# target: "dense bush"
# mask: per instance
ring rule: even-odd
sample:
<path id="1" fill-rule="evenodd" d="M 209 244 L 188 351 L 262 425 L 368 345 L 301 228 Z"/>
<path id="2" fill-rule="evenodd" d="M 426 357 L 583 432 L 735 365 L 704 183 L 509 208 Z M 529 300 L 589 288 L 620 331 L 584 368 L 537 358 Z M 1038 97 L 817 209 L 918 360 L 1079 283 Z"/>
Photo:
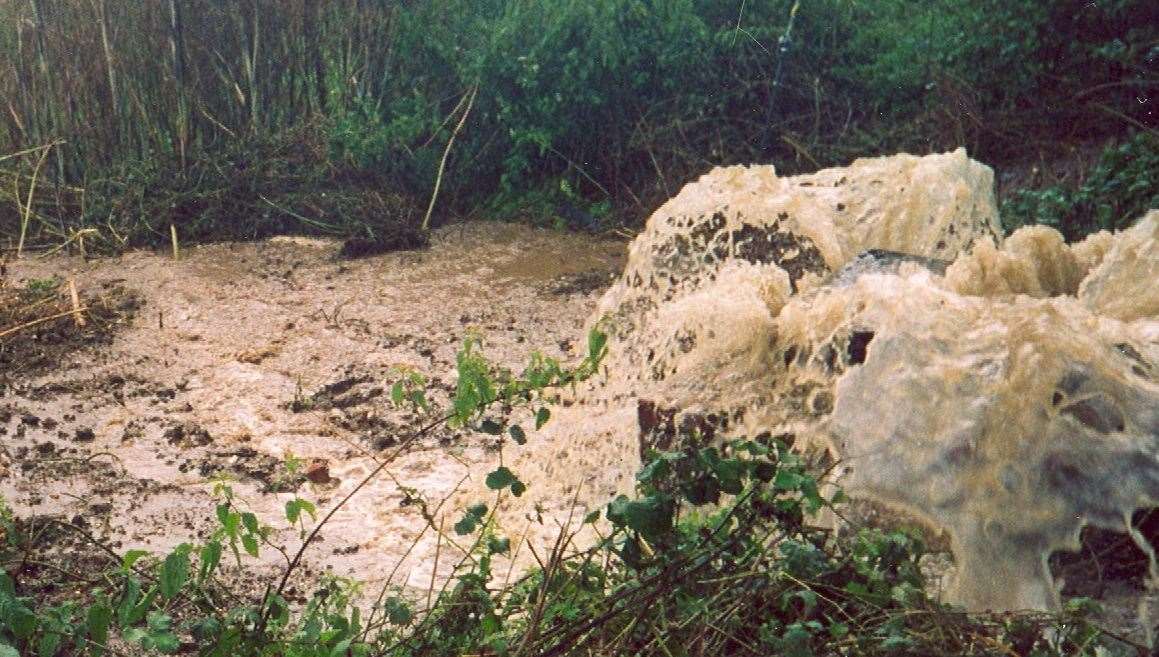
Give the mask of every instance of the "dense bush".
<path id="1" fill-rule="evenodd" d="M 607 222 L 638 220 L 687 180 L 716 164 L 770 160 L 790 173 L 898 150 L 931 151 L 963 145 L 991 164 L 1017 158 L 1028 149 L 1057 150 L 1062 142 L 1101 139 L 1157 124 L 1153 96 L 1159 56 L 1159 5 L 1145 0 L 1030 2 L 787 0 L 622 0 L 594 3 L 577 0 L 425 0 L 409 3 L 252 0 L 235 6 L 198 0 L 185 4 L 182 77 L 175 80 L 164 8 L 61 0 L 0 6 L 0 48 L 14 54 L 12 67 L 0 68 L 0 88 L 14 102 L 0 120 L 0 154 L 63 139 L 43 168 L 35 227 L 60 233 L 84 224 L 106 231 L 107 207 L 129 207 L 118 186 L 150 194 L 156 180 L 183 180 L 157 194 L 204 192 L 197 163 L 227 159 L 250 144 L 308 132 L 328 144 L 302 166 L 367 181 L 420 207 L 427 201 L 450 138 L 477 88 L 464 127 L 448 154 L 438 212 L 550 218 L 562 202 L 577 206 Z M 262 234 L 244 206 L 188 213 L 188 202 L 140 205 L 152 226 L 197 221 L 187 232 L 204 238 Z M 26 193 L 37 152 L 7 162 L 0 194 Z M 133 233 L 141 218 L 113 226 Z M 276 231 L 294 222 L 255 222 Z M 311 217 L 307 207 L 295 205 L 286 210 Z M 112 30 L 106 52 L 100 26 Z"/>

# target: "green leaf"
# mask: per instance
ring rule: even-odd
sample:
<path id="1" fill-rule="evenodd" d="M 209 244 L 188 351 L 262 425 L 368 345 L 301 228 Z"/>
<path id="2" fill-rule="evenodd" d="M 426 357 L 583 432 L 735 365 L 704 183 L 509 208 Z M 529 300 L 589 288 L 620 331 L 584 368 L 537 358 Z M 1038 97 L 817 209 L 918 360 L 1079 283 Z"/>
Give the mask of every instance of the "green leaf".
<path id="1" fill-rule="evenodd" d="M 409 398 L 412 403 L 425 411 L 429 411 L 429 406 L 424 392 L 420 390 L 416 390 L 409 395 Z"/>
<path id="2" fill-rule="evenodd" d="M 202 547 L 200 551 L 200 565 L 198 579 L 199 583 L 204 583 L 212 574 L 219 564 L 222 556 L 223 547 L 220 541 L 212 540 Z"/>
<path id="3" fill-rule="evenodd" d="M 814 591 L 806 589 L 799 589 L 799 590 L 787 592 L 781 595 L 780 604 L 782 612 L 788 610 L 794 600 L 800 600 L 803 606 L 803 610 L 801 616 L 808 617 L 816 607 L 817 603 L 817 595 Z"/>
<path id="4" fill-rule="evenodd" d="M 18 651 L 13 647 L 9 645 L 0 643 L 0 657 L 21 657 Z"/>
<path id="5" fill-rule="evenodd" d="M 56 631 L 45 631 L 40 637 L 38 642 L 37 653 L 38 657 L 55 657 L 59 650 L 62 642 L 63 635 Z"/>
<path id="6" fill-rule="evenodd" d="M 395 405 L 399 405 L 403 402 L 405 393 L 403 383 L 401 380 L 393 384 L 391 390 L 391 400 Z"/>
<path id="7" fill-rule="evenodd" d="M 501 538 L 491 537 L 488 542 L 488 551 L 493 554 L 506 554 L 510 549 L 510 538 Z"/>
<path id="8" fill-rule="evenodd" d="M 535 427 L 537 431 L 542 428 L 550 418 L 551 414 L 549 409 L 546 407 L 542 407 L 536 412 L 535 421 Z"/>
<path id="9" fill-rule="evenodd" d="M 607 334 L 601 331 L 597 328 L 593 328 L 590 332 L 588 338 L 588 345 L 589 349 L 588 358 L 592 365 L 597 365 L 602 359 L 606 353 Z"/>
<path id="10" fill-rule="evenodd" d="M 492 490 L 498 490 L 506 488 L 519 481 L 515 474 L 506 466 L 502 466 L 487 475 L 485 481 L 488 488 Z"/>
<path id="11" fill-rule="evenodd" d="M 188 579 L 190 564 L 189 545 L 182 544 L 166 557 L 162 565 L 160 577 L 160 588 L 162 596 L 167 600 L 171 600 L 180 590 Z"/>
<path id="12" fill-rule="evenodd" d="M 286 517 L 292 523 L 297 523 L 303 510 L 315 519 L 316 509 L 315 505 L 307 500 L 298 498 L 286 502 Z"/>
<path id="13" fill-rule="evenodd" d="M 512 425 L 507 429 L 512 438 L 517 444 L 522 445 L 526 444 L 527 438 L 523 429 L 518 425 Z"/>
<path id="14" fill-rule="evenodd" d="M 138 606 L 141 596 L 141 584 L 139 579 L 135 576 L 131 576 L 126 579 L 125 589 L 122 595 L 121 602 L 118 606 L 118 621 L 121 628 L 125 628 L 135 623 L 143 616 L 143 612 L 137 614 Z"/>
<path id="15" fill-rule="evenodd" d="M 742 477 L 744 473 L 744 463 L 740 460 L 735 458 L 725 459 L 720 459 L 715 449 L 709 448 L 709 452 L 705 459 L 710 469 L 716 477 L 722 491 L 734 495 L 738 494 L 743 490 Z"/>
<path id="16" fill-rule="evenodd" d="M 671 497 L 665 494 L 660 493 L 633 501 L 622 495 L 607 506 L 607 518 L 618 526 L 625 526 L 639 533 L 646 538 L 655 538 L 670 531 L 675 513 L 675 504 Z"/>
<path id="17" fill-rule="evenodd" d="M 241 514 L 241 518 L 243 525 L 248 532 L 252 534 L 260 534 L 258 520 L 254 514 L 249 512 L 245 512 Z"/>
<path id="18" fill-rule="evenodd" d="M 522 481 L 517 481 L 512 483 L 510 487 L 512 494 L 516 497 L 520 497 L 527 489 L 526 485 Z"/>
<path id="19" fill-rule="evenodd" d="M 177 652 L 181 646 L 180 642 L 176 634 L 171 631 L 159 631 L 150 633 L 147 640 L 143 645 L 153 649 L 164 654 L 172 654 Z"/>
<path id="20" fill-rule="evenodd" d="M 216 515 L 219 521 L 223 526 L 228 528 L 230 516 L 231 516 L 229 504 L 220 504 L 215 507 Z"/>
<path id="21" fill-rule="evenodd" d="M 478 522 L 474 516 L 467 514 L 454 525 L 453 527 L 457 535 L 467 535 L 472 533 L 476 530 Z"/>
<path id="22" fill-rule="evenodd" d="M 396 597 L 391 597 L 386 600 L 384 605 L 386 610 L 388 620 L 391 624 L 398 625 L 407 625 L 413 620 L 413 614 L 408 603 L 401 599 Z"/>
<path id="23" fill-rule="evenodd" d="M 252 534 L 246 534 L 241 537 L 243 548 L 251 557 L 258 557 L 259 553 L 259 549 L 257 541 Z"/>
<path id="24" fill-rule="evenodd" d="M 18 601 L 13 600 L 13 604 L 7 611 L 7 617 L 0 626 L 6 625 L 15 637 L 19 639 L 27 639 L 33 635 L 39 624 L 39 620 L 34 612 Z"/>
<path id="25" fill-rule="evenodd" d="M 642 483 L 656 483 L 668 477 L 671 471 L 671 466 L 668 460 L 661 458 L 656 458 L 644 466 L 637 474 L 636 479 Z"/>
<path id="26" fill-rule="evenodd" d="M 460 535 L 466 535 L 474 532 L 479 524 L 487 514 L 488 508 L 485 504 L 477 504 L 467 509 L 463 518 L 454 525 L 455 532 Z"/>
<path id="27" fill-rule="evenodd" d="M 112 619 L 112 609 L 103 602 L 98 602 L 88 609 L 86 621 L 86 628 L 90 643 L 89 652 L 90 657 L 100 657 L 104 654 L 109 634 L 109 629 Z"/>
<path id="28" fill-rule="evenodd" d="M 479 429 L 484 433 L 495 435 L 499 435 L 502 431 L 502 426 L 498 423 L 490 419 L 486 419 L 481 422 Z"/>
<path id="29" fill-rule="evenodd" d="M 130 572 L 138 560 L 150 554 L 148 551 L 137 549 L 126 551 L 122 559 L 122 569 L 126 572 Z"/>
<path id="30" fill-rule="evenodd" d="M 806 480 L 807 477 L 799 473 L 787 470 L 782 470 L 778 472 L 773 481 L 774 486 L 779 489 L 790 491 L 799 489 Z"/>

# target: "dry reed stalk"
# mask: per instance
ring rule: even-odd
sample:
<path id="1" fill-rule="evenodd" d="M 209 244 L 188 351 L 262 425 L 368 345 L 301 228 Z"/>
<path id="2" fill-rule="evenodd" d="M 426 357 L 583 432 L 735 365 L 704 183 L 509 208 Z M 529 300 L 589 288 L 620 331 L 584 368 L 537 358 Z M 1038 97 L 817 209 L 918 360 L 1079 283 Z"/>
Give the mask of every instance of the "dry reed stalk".
<path id="1" fill-rule="evenodd" d="M 180 255 L 179 245 L 177 233 L 175 225 L 171 223 L 170 226 L 170 232 L 172 252 L 172 256 L 174 260 L 179 259 Z"/>
<path id="2" fill-rule="evenodd" d="M 22 254 L 27 232 L 27 228 L 31 218 L 32 206 L 39 173 L 53 145 L 48 145 L 43 148 L 39 159 L 34 169 L 28 192 L 27 198 L 21 218 L 21 225 L 16 254 L 19 259 Z"/>
<path id="3" fill-rule="evenodd" d="M 80 310 L 81 306 L 77 287 L 74 279 L 70 277 L 68 282 L 73 318 L 78 328 L 82 328 L 87 324 Z"/>
<path id="4" fill-rule="evenodd" d="M 433 591 L 437 576 L 441 547 L 441 540 L 443 536 L 445 523 L 445 516 L 440 518 L 440 523 L 438 531 L 436 535 L 436 547 L 432 572 L 427 593 L 426 609 L 428 614 L 432 611 L 432 605 Z"/>

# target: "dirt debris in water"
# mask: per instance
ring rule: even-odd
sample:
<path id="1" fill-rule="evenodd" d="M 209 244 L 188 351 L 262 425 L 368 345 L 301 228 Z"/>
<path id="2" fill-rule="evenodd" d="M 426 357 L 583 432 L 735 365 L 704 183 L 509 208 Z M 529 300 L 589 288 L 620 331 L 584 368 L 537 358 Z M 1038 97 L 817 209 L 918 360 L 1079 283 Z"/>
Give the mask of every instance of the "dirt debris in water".
<path id="1" fill-rule="evenodd" d="M 187 249 L 180 260 L 141 251 L 94 262 L 65 257 L 27 258 L 9 264 L 8 290 L 23 289 L 37 281 L 74 278 L 84 299 L 108 299 L 109 320 L 66 342 L 32 341 L 10 363 L 38 361 L 38 367 L 0 368 L 0 493 L 20 516 L 79 519 L 117 550 L 141 548 L 159 553 L 213 530 L 214 482 L 232 485 L 240 504 L 274 528 L 273 540 L 296 548 L 299 538 L 283 517 L 285 503 L 296 491 L 324 512 L 375 466 L 378 456 L 428 417 L 392 406 L 386 393 L 401 371 L 420 372 L 430 383 L 429 399 L 436 408 L 445 406 L 454 387 L 455 354 L 470 331 L 483 336 L 485 356 L 503 366 L 522 369 L 532 349 L 567 359 L 559 345 L 582 340 L 584 323 L 609 279 L 550 294 L 544 289 L 594 273 L 621 269 L 625 243 L 504 224 L 477 224 L 436 230 L 428 250 L 339 260 L 339 242 L 289 237 L 248 244 L 218 244 Z M 375 589 L 415 543 L 393 584 L 426 588 L 431 580 L 435 538 L 420 514 L 420 500 L 435 505 L 462 484 L 474 464 L 490 460 L 493 437 L 447 431 L 433 434 L 412 449 L 332 519 L 308 559 L 306 575 L 325 566 L 338 575 L 356 576 Z M 265 554 L 265 568 L 278 568 L 280 556 Z"/>

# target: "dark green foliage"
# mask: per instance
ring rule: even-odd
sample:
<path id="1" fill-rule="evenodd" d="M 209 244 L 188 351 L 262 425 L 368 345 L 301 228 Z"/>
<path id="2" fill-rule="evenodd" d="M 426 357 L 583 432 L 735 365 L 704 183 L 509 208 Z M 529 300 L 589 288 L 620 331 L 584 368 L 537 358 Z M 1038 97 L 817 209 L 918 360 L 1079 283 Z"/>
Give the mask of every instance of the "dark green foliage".
<path id="1" fill-rule="evenodd" d="M 421 243 L 413 228 L 430 194 L 446 146 L 474 88 L 479 91 L 448 159 L 435 221 L 455 213 L 513 217 L 584 229 L 640 219 L 687 180 L 715 164 L 770 161 L 787 173 L 900 150 L 924 152 L 966 145 L 973 155 L 994 164 L 1018 158 L 1028 147 L 1057 152 L 1061 143 L 1100 139 L 1156 125 L 1154 79 L 1159 62 L 1159 4 L 1145 0 L 1082 1 L 812 0 L 639 0 L 583 1 L 441 0 L 221 4 L 202 0 L 185 3 L 183 83 L 175 81 L 163 5 L 64 0 L 44 17 L 44 30 L 33 29 L 29 3 L 10 3 L 0 10 L 0 48 L 15 64 L 0 71 L 0 95 L 13 100 L 0 117 L 0 155 L 62 139 L 46 163 L 33 211 L 33 236 L 58 241 L 88 227 L 114 246 L 164 242 L 171 221 L 186 240 L 253 238 L 286 231 L 349 235 L 381 248 L 406 248 Z M 38 152 L 0 163 L 0 196 L 27 189 Z M 107 5 L 112 67 L 105 62 L 99 6 Z M 16 198 L 0 203 L 0 227 L 14 227 Z"/>
<path id="2" fill-rule="evenodd" d="M 1154 133 L 1138 133 L 1127 141 L 1107 147 L 1081 183 L 1075 188 L 1058 185 L 1036 190 L 1018 190 L 1007 198 L 1002 207 L 1002 219 L 1008 231 L 1024 225 L 1040 224 L 1058 228 L 1069 241 L 1099 230 L 1119 230 L 1129 226 L 1149 209 L 1159 208 L 1159 139 Z"/>

